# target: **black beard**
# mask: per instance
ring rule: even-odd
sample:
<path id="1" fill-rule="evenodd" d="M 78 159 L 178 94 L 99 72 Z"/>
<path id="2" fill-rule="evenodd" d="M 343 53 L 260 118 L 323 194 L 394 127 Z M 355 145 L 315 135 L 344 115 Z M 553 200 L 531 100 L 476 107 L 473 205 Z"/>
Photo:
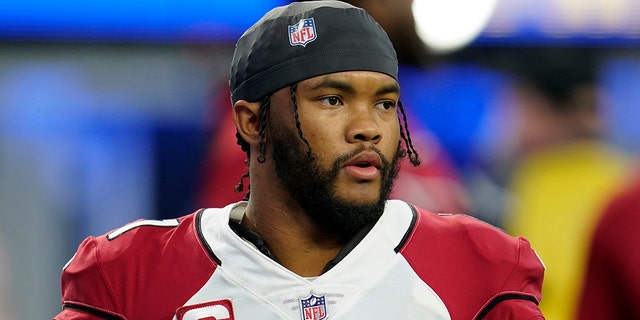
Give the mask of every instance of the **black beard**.
<path id="1" fill-rule="evenodd" d="M 349 153 L 338 156 L 330 170 L 323 170 L 316 159 L 308 157 L 305 146 L 296 139 L 297 134 L 281 127 L 275 130 L 272 125 L 273 158 L 277 175 L 283 185 L 306 213 L 319 227 L 329 232 L 349 237 L 363 227 L 375 223 L 381 216 L 392 189 L 400 167 L 400 159 L 405 154 L 399 143 L 397 153 L 391 161 L 387 160 L 376 147 L 369 148 L 378 153 L 382 161 L 382 181 L 378 201 L 363 204 L 345 200 L 336 195 L 336 181 L 344 163 L 366 149 L 365 145 Z"/>

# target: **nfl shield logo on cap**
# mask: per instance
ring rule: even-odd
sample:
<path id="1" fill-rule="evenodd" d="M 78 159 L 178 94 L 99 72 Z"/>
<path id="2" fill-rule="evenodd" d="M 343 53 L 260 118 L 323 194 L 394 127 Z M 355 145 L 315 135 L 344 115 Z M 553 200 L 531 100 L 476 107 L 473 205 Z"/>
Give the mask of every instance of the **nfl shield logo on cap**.
<path id="1" fill-rule="evenodd" d="M 326 309 L 326 300 L 324 295 L 316 295 L 312 293 L 309 297 L 300 299 L 301 314 L 302 320 L 319 320 L 327 318 Z"/>
<path id="2" fill-rule="evenodd" d="M 288 26 L 289 38 L 291 46 L 300 45 L 304 47 L 310 42 L 314 41 L 317 37 L 315 25 L 314 18 L 309 18 L 305 19 L 301 19 L 297 24 Z"/>

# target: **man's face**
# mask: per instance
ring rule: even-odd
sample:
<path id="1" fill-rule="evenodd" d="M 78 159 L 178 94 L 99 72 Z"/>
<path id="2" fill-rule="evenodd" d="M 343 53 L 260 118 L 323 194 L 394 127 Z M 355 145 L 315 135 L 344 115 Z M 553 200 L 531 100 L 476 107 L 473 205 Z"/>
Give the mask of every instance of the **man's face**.
<path id="1" fill-rule="evenodd" d="M 300 127 L 311 148 L 313 159 L 307 156 L 307 147 L 299 137 L 295 124 L 292 103 L 288 88 L 279 91 L 272 96 L 269 128 L 273 145 L 273 156 L 277 174 L 283 185 L 316 223 L 325 229 L 343 232 L 352 232 L 369 223 L 376 221 L 381 214 L 398 171 L 400 129 L 396 109 L 399 93 L 397 82 L 392 78 L 381 73 L 356 71 L 332 74 L 308 79 L 299 83 L 296 92 Z"/>

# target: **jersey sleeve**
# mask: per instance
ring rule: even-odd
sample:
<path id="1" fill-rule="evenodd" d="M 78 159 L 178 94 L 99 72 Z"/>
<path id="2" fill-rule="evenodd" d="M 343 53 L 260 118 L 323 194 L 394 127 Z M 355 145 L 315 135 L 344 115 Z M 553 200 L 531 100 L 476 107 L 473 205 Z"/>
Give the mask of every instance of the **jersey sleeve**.
<path id="1" fill-rule="evenodd" d="M 503 290 L 507 292 L 512 291 L 517 291 L 534 297 L 539 302 L 542 298 L 542 286 L 545 268 L 543 262 L 531 247 L 529 242 L 524 238 L 518 236 L 518 257 L 512 273 L 506 282 Z"/>
<path id="2" fill-rule="evenodd" d="M 64 267 L 61 278 L 62 296 L 62 305 L 63 309 L 61 313 L 54 317 L 55 320 L 77 320 L 81 319 L 85 320 L 102 319 L 125 319 L 118 312 L 118 304 L 114 297 L 109 283 L 106 278 L 100 263 L 100 255 L 95 237 L 89 237 L 82 242 L 74 256 L 68 264 Z"/>
<path id="3" fill-rule="evenodd" d="M 518 256 L 513 269 L 502 290 L 483 307 L 476 319 L 498 319 L 502 320 L 531 319 L 545 319 L 538 305 L 542 297 L 542 285 L 544 273 L 544 265 L 527 240 L 519 236 L 517 239 Z"/>

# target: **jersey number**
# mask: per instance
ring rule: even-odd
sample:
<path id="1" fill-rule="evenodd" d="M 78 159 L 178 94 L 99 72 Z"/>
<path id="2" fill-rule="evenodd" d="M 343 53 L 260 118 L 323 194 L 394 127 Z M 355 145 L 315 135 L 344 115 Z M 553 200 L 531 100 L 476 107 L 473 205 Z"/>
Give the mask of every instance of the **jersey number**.
<path id="1" fill-rule="evenodd" d="M 164 220 L 140 220 L 127 224 L 112 232 L 107 235 L 107 240 L 112 240 L 125 233 L 130 230 L 143 226 L 169 227 L 175 227 L 179 225 L 179 219 L 166 219 Z"/>

